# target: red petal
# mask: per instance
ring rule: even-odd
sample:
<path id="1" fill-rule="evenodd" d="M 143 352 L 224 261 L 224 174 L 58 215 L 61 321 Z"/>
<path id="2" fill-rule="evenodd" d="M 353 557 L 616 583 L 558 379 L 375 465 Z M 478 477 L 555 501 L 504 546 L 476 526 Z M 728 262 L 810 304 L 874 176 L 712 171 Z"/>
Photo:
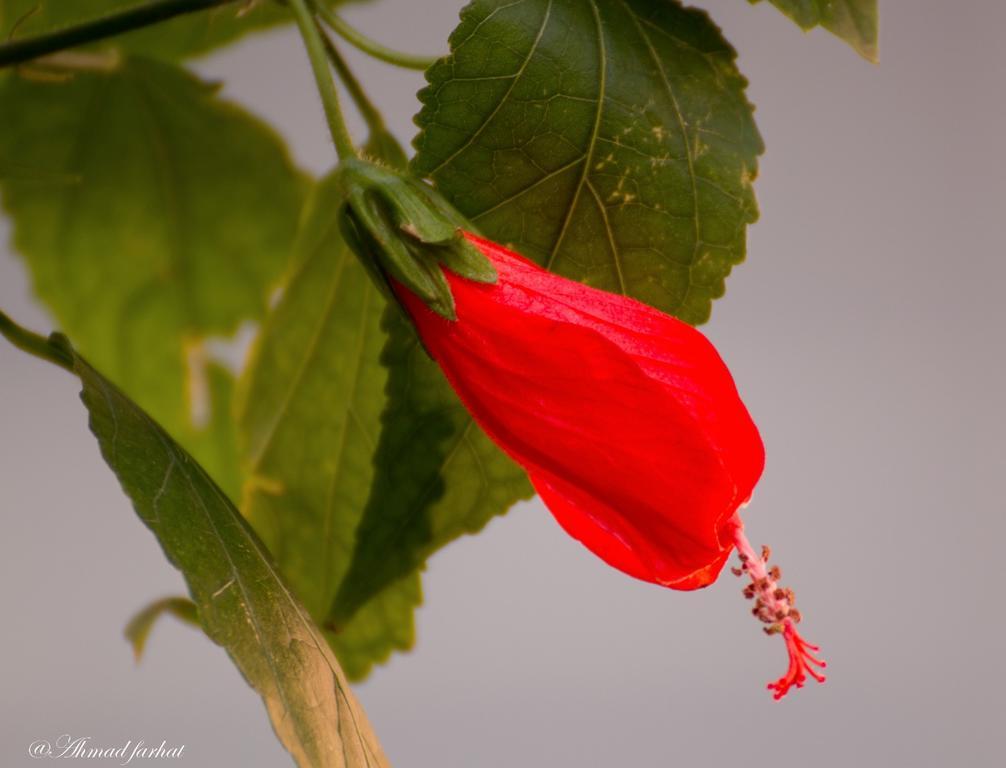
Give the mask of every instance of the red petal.
<path id="1" fill-rule="evenodd" d="M 644 305 L 558 277 L 487 241 L 471 238 L 498 268 L 499 281 L 492 285 L 479 284 L 448 274 L 457 309 L 458 321 L 445 321 L 405 289 L 397 289 L 426 345 L 469 410 L 494 441 L 527 470 L 540 495 L 564 528 L 610 564 L 636 577 L 685 590 L 706 585 L 716 577 L 732 545 L 728 527 L 738 505 L 747 499 L 762 469 L 762 444 L 727 370 L 709 342 L 697 330 Z"/>
<path id="2" fill-rule="evenodd" d="M 526 292 L 539 294 L 540 302 L 534 309 L 545 316 L 591 328 L 615 343 L 650 376 L 664 382 L 690 410 L 720 454 L 738 486 L 738 495 L 742 503 L 748 500 L 764 468 L 764 450 L 758 431 L 741 399 L 728 369 L 715 348 L 702 333 L 685 323 L 633 299 L 587 287 L 580 283 L 556 276 L 523 257 L 487 240 L 468 234 L 468 239 L 480 247 L 496 266 L 501 282 L 519 283 Z"/>
<path id="3" fill-rule="evenodd" d="M 649 542 L 638 538 L 632 525 L 625 522 L 617 512 L 604 506 L 596 499 L 584 499 L 580 490 L 535 472 L 531 477 L 533 483 L 542 500 L 566 532 L 612 566 L 636 578 L 661 584 L 680 590 L 692 590 L 707 586 L 715 581 L 730 555 L 730 548 L 723 549 L 717 554 L 711 553 L 698 559 L 706 563 L 688 574 L 686 566 L 672 562 L 666 563 L 661 574 L 656 573 L 650 564 L 660 556 L 645 557 L 641 554 L 651 548 Z"/>

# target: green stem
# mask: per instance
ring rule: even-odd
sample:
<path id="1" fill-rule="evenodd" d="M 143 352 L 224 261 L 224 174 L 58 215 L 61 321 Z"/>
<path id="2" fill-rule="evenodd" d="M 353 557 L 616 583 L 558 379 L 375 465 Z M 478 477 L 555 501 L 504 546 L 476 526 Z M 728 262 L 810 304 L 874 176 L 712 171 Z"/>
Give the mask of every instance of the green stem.
<path id="1" fill-rule="evenodd" d="M 327 55 L 326 48 L 316 21 L 307 4 L 307 0 L 288 0 L 288 4 L 294 15 L 308 54 L 338 157 L 343 161 L 358 157 L 352 139 L 346 126 Z"/>
<path id="2" fill-rule="evenodd" d="M 4 336 L 12 345 L 30 354 L 73 372 L 73 362 L 47 339 L 18 325 L 4 313 L 0 311 L 0 335 Z"/>
<path id="3" fill-rule="evenodd" d="M 386 128 L 382 115 L 371 101 L 360 83 L 327 33 L 322 28 L 321 33 L 332 65 L 339 79 L 346 88 L 367 125 L 370 133 L 363 153 L 371 159 L 377 159 L 388 166 L 403 169 L 408 166 L 408 159 L 400 144 Z"/>
<path id="4" fill-rule="evenodd" d="M 387 47 L 367 37 L 351 26 L 330 8 L 323 4 L 312 0 L 315 10 L 328 27 L 350 44 L 373 57 L 388 63 L 405 68 L 421 70 L 427 70 L 438 58 L 404 53 Z"/>
<path id="5" fill-rule="evenodd" d="M 0 68 L 16 65 L 42 56 L 89 43 L 148 26 L 182 15 L 234 2 L 236 0 L 154 0 L 146 4 L 77 25 L 38 36 L 10 42 L 0 46 Z"/>
<path id="6" fill-rule="evenodd" d="M 322 29 L 321 33 L 328 57 L 340 81 L 342 82 L 368 127 L 373 132 L 382 132 L 387 130 L 383 117 L 365 92 L 360 82 L 350 68 L 344 58 L 335 46 L 330 37 Z"/>

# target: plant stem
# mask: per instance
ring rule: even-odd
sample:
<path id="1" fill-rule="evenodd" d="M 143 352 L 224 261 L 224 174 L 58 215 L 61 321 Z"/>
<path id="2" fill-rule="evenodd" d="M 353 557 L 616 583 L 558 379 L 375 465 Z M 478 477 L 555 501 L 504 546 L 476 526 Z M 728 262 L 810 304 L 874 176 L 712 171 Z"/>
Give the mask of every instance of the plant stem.
<path id="1" fill-rule="evenodd" d="M 425 70 L 436 61 L 437 57 L 422 56 L 404 53 L 387 47 L 367 37 L 351 26 L 330 8 L 323 4 L 312 0 L 315 10 L 328 27 L 350 44 L 375 58 L 394 65 L 410 69 Z"/>
<path id="2" fill-rule="evenodd" d="M 89 43 L 148 26 L 182 15 L 230 3 L 236 0 L 154 0 L 149 3 L 74 26 L 37 36 L 9 42 L 0 46 L 0 68 L 16 65 L 55 52 Z"/>
<path id="3" fill-rule="evenodd" d="M 305 0 L 288 0 L 288 4 L 294 15 L 308 54 L 338 157 L 343 161 L 358 157 L 352 139 L 346 126 L 328 59 L 326 48 L 316 21 Z"/>
<path id="4" fill-rule="evenodd" d="M 64 354 L 44 337 L 20 326 L 5 314 L 0 311 L 0 335 L 4 336 L 12 345 L 23 351 L 73 372 L 73 363 Z"/>
<path id="5" fill-rule="evenodd" d="M 368 127 L 373 132 L 386 131 L 386 127 L 383 117 L 365 92 L 360 82 L 350 68 L 344 58 L 335 46 L 330 37 L 322 29 L 321 33 L 328 57 L 340 81 L 342 82 Z"/>

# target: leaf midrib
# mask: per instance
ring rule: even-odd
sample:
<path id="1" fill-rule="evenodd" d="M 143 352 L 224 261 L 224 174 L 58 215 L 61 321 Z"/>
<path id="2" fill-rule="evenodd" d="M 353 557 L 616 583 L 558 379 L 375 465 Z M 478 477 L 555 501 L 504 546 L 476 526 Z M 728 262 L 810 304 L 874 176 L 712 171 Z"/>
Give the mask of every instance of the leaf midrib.
<path id="1" fill-rule="evenodd" d="M 604 32 L 599 9 L 595 0 L 589 0 L 597 31 L 599 82 L 595 118 L 584 155 L 584 165 L 557 239 L 550 252 L 545 268 L 551 270 L 579 202 L 585 182 L 588 178 L 599 133 L 601 120 L 604 110 L 604 101 L 606 94 L 607 68 L 607 57 Z M 614 249 L 613 256 L 619 276 L 621 276 L 618 251 Z M 604 216 L 605 227 L 609 230 L 609 241 L 614 242 L 613 234 L 608 226 L 607 217 Z M 625 289 L 623 282 L 622 287 L 623 294 Z"/>

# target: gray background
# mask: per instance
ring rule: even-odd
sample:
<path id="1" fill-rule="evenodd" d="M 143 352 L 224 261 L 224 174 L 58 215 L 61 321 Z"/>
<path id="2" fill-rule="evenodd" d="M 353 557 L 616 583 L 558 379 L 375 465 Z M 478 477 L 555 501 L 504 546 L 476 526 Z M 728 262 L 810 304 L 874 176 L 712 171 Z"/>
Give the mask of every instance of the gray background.
<path id="1" fill-rule="evenodd" d="M 703 1 L 738 49 L 768 149 L 756 187 L 764 215 L 750 231 L 750 260 L 733 275 L 707 329 L 729 363 L 767 444 L 768 468 L 745 518 L 753 540 L 771 542 L 804 611 L 806 634 L 824 645 L 831 680 L 773 704 L 763 686 L 785 667 L 782 645 L 761 635 L 731 577 L 696 595 L 676 593 L 633 581 L 606 567 L 561 532 L 538 502 L 527 503 L 435 557 L 429 565 L 415 651 L 384 666 L 358 691 L 394 764 L 435 768 L 551 765 L 980 766 L 1002 765 L 998 742 L 1006 723 L 1002 603 L 1006 410 L 1002 296 L 1006 288 L 1001 231 L 1006 215 L 1006 109 L 1002 47 L 1006 5 L 994 0 L 966 2 L 885 0 L 881 67 L 872 67 L 823 31 L 804 35 L 771 8 L 733 0 Z M 136 518 L 95 450 L 71 378 L 0 343 L 0 583 L 4 620 L 0 641 L 0 765 L 28 765 L 27 744 L 66 732 L 114 745 L 129 739 L 186 744 L 184 766 L 289 764 L 268 726 L 263 707 L 219 649 L 189 629 L 168 621 L 156 629 L 143 665 L 135 667 L 120 630 L 129 614 L 153 596 L 181 591 L 182 581 Z M 293 34 L 261 36 L 196 65 L 206 75 L 227 78 L 227 92 L 279 126 L 304 167 L 322 172 L 333 158 L 304 56 Z M 346 13 L 362 27 L 403 49 L 441 51 L 461 0 L 382 0 Z M 419 76 L 353 57 L 399 135 L 407 141 Z M 24 270 L 8 252 L 0 250 L 0 306 L 30 326 L 47 330 L 52 323 L 31 299 Z"/>

